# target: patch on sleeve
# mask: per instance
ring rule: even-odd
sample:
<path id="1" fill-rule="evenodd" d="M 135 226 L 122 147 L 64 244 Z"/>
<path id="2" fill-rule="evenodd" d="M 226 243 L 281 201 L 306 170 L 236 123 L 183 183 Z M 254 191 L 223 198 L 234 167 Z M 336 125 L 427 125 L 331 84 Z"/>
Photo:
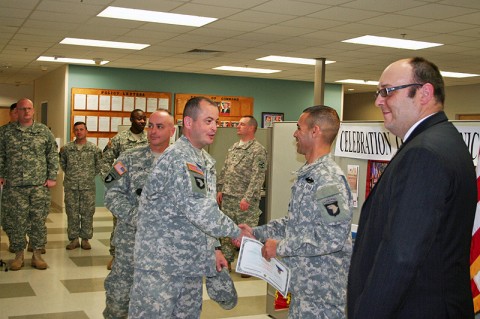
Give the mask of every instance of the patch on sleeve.
<path id="1" fill-rule="evenodd" d="M 125 173 L 127 172 L 127 170 L 123 164 L 123 163 L 119 161 L 113 166 L 116 172 L 121 176 Z"/>
<path id="2" fill-rule="evenodd" d="M 348 205 L 346 205 L 345 200 L 339 190 L 334 186 L 328 186 L 319 189 L 316 194 L 316 197 L 319 202 L 319 209 L 320 209 L 322 218 L 326 220 L 328 224 L 329 223 L 341 222 L 346 219 L 350 216 L 348 209 Z"/>
<path id="3" fill-rule="evenodd" d="M 107 188 L 109 188 L 110 184 L 115 181 L 120 180 L 122 177 L 127 171 L 125 167 L 122 162 L 118 161 L 114 165 L 110 170 L 104 180 L 104 182 Z"/>
<path id="4" fill-rule="evenodd" d="M 260 167 L 258 168 L 265 169 L 266 166 L 264 161 L 260 161 L 258 165 Z"/>
<path id="5" fill-rule="evenodd" d="M 201 175 L 204 175 L 203 171 L 195 164 L 193 163 L 189 163 L 187 162 L 186 164 L 189 171 L 197 173 Z"/>
<path id="6" fill-rule="evenodd" d="M 203 172 L 196 164 L 187 162 L 186 164 L 190 179 L 191 180 L 192 190 L 193 193 L 200 194 L 204 196 L 206 196 L 207 193 L 206 180 L 205 176 Z"/>
<path id="7" fill-rule="evenodd" d="M 338 205 L 338 203 L 334 198 L 329 201 L 323 203 L 324 207 L 326 208 L 327 212 L 330 216 L 336 216 L 340 213 L 340 209 Z"/>

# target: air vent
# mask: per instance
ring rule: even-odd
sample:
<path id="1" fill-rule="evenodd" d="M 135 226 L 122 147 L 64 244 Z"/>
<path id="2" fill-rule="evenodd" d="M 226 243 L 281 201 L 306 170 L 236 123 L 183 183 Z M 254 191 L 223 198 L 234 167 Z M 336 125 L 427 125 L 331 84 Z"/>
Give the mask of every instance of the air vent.
<path id="1" fill-rule="evenodd" d="M 199 49 L 195 49 L 185 52 L 186 54 L 203 55 L 208 55 L 215 56 L 220 54 L 224 52 L 222 51 L 213 50 Z"/>

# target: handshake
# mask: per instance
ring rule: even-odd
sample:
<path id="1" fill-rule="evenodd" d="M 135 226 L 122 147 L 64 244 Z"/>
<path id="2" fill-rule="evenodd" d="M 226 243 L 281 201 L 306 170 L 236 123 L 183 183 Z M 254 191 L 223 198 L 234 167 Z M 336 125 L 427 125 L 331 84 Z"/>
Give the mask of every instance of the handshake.
<path id="1" fill-rule="evenodd" d="M 269 261 L 271 257 L 272 258 L 276 257 L 277 255 L 276 251 L 277 247 L 278 240 L 267 238 L 261 251 L 262 253 L 262 257 Z M 241 230 L 241 234 L 238 238 L 234 239 L 232 237 L 232 242 L 236 247 L 240 247 L 242 239 L 244 236 L 249 238 L 256 239 L 253 233 L 253 229 L 249 226 L 245 224 L 239 224 L 238 226 Z"/>
<path id="2" fill-rule="evenodd" d="M 243 237 L 247 237 L 249 238 L 256 239 L 254 235 L 253 234 L 253 229 L 249 226 L 245 224 L 239 224 L 238 227 L 240 228 L 241 232 L 240 236 L 237 238 L 232 238 L 231 240 L 232 242 L 237 248 L 240 247 Z"/>

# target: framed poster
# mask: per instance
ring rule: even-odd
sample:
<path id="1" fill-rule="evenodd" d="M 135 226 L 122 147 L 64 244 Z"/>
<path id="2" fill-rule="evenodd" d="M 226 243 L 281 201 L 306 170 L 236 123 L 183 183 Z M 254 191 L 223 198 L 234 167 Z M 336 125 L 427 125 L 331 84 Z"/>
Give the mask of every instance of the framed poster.
<path id="1" fill-rule="evenodd" d="M 203 96 L 209 98 L 217 105 L 219 112 L 218 126 L 225 127 L 235 127 L 243 116 L 248 116 L 253 115 L 253 105 L 254 99 L 250 97 L 234 96 L 206 95 L 205 94 L 177 93 L 175 96 L 175 123 L 178 125 L 182 125 L 184 107 L 188 100 L 194 97 Z M 163 102 L 160 98 L 158 108 L 162 108 Z"/>
<path id="2" fill-rule="evenodd" d="M 284 119 L 284 113 L 268 112 L 262 112 L 262 118 L 261 127 L 263 128 L 267 128 L 272 126 L 274 122 L 282 122 Z"/>
<path id="3" fill-rule="evenodd" d="M 385 169 L 389 162 L 390 161 L 384 161 L 368 160 L 366 179 L 366 191 L 365 198 L 367 198 L 370 192 L 378 181 L 381 175 Z"/>

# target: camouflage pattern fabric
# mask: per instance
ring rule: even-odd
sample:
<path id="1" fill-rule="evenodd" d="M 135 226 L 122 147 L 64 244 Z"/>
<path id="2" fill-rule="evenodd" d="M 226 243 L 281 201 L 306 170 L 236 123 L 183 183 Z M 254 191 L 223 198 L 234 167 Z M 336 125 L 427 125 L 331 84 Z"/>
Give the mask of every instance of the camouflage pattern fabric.
<path id="1" fill-rule="evenodd" d="M 5 211 L 3 210 L 1 215 L 0 224 L 0 225 L 7 235 L 8 238 L 10 238 L 10 232 L 12 228 L 11 222 L 12 221 L 7 218 L 5 218 Z M 1 126 L 0 127 L 0 140 L 4 135 L 4 131 L 8 126 L 13 124 L 15 122 L 10 122 L 6 124 Z M 2 193 L 1 204 L 3 208 L 5 199 Z"/>
<path id="2" fill-rule="evenodd" d="M 265 175 L 267 168 L 267 153 L 264 147 L 254 139 L 242 145 L 238 142 L 233 145 L 228 151 L 221 173 L 219 175 L 217 183 L 217 192 L 221 192 L 228 195 L 242 199 L 243 197 L 248 203 L 259 202 L 261 195 L 261 190 L 265 180 Z"/>
<path id="3" fill-rule="evenodd" d="M 136 237 L 135 242 L 135 273 L 129 312 L 129 318 L 140 318 L 142 313 L 153 311 L 154 305 L 166 303 L 175 292 L 169 285 L 163 285 L 163 279 L 173 284 L 172 277 L 185 279 L 189 277 L 200 278 L 198 286 L 193 289 L 198 290 L 201 302 L 201 278 L 206 275 L 211 276 L 216 273 L 214 248 L 220 244 L 216 238 L 223 236 L 238 237 L 241 231 L 232 221 L 220 211 L 216 201 L 216 176 L 213 158 L 203 150 L 195 149 L 185 136 L 182 136 L 160 156 L 143 190 L 139 205 Z M 145 278 L 137 276 L 137 272 L 151 272 L 156 273 L 150 278 L 158 278 L 152 283 L 145 283 Z M 184 294 L 190 294 L 189 289 L 184 289 L 178 298 L 182 299 Z M 161 314 L 170 319 L 171 313 Z"/>
<path id="4" fill-rule="evenodd" d="M 110 272 L 103 283 L 106 291 L 106 307 L 103 313 L 104 318 L 128 318 L 129 293 L 133 283 L 134 242 L 135 242 L 136 223 L 138 203 L 142 190 L 155 161 L 155 157 L 151 151 L 149 145 L 128 150 L 121 154 L 106 177 L 105 184 L 107 189 L 105 195 L 105 205 L 117 218 L 117 225 L 114 233 L 113 244 L 116 248 L 115 255 L 115 261 Z"/>
<path id="5" fill-rule="evenodd" d="M 95 183 L 95 176 L 99 174 L 102 161 L 102 154 L 100 149 L 94 144 L 88 141 L 79 149 L 74 141 L 68 143 L 60 149 L 60 166 L 65 173 L 63 183 L 65 196 L 64 200 L 65 204 L 68 223 L 67 232 L 70 241 L 77 238 L 90 239 L 93 237 L 93 216 L 95 212 L 95 194 L 96 190 Z"/>
<path id="6" fill-rule="evenodd" d="M 261 195 L 261 190 L 265 180 L 265 176 L 267 168 L 267 153 L 264 147 L 256 140 L 254 139 L 242 145 L 238 141 L 229 149 L 221 172 L 217 182 L 217 192 L 223 192 L 223 197 L 221 207 L 222 211 L 228 216 L 237 224 L 246 224 L 253 227 L 258 226 L 259 217 L 262 213 L 259 206 Z M 228 262 L 233 262 L 235 257 L 236 248 L 231 242 L 230 238 L 226 237 L 220 239 L 223 253 Z M 240 200 L 245 199 L 250 205 L 247 211 L 240 211 Z"/>
<path id="7" fill-rule="evenodd" d="M 24 250 L 27 245 L 26 234 L 28 234 L 31 247 L 35 250 L 45 247 L 47 240 L 47 229 L 45 223 L 49 212 L 50 204 L 50 191 L 47 187 L 41 186 L 28 186 L 24 187 L 9 187 L 3 190 L 6 200 L 2 209 L 9 213 L 8 217 L 12 225 L 10 236 L 10 248 L 16 252 Z"/>
<path id="8" fill-rule="evenodd" d="M 271 238 L 279 240 L 277 244 L 277 254 L 293 270 L 289 288 L 292 295 L 289 313 L 289 319 L 299 319 L 322 318 L 326 319 L 345 318 L 346 294 L 347 277 L 352 250 L 351 231 L 352 208 L 351 203 L 351 193 L 344 174 L 329 154 L 320 158 L 314 163 L 305 165 L 296 173 L 297 177 L 293 186 L 288 213 L 286 217 L 272 221 L 265 225 L 254 228 L 254 235 L 260 240 Z"/>
<path id="9" fill-rule="evenodd" d="M 230 196 L 224 194 L 222 199 L 221 210 L 237 224 L 246 224 L 252 227 L 258 226 L 259 217 L 262 211 L 259 208 L 259 201 L 255 201 L 250 203 L 249 209 L 246 211 L 241 211 L 239 207 L 241 198 Z M 236 246 L 231 243 L 231 238 L 227 237 L 220 238 L 222 252 L 227 261 L 231 263 L 234 261 L 237 251 Z"/>
<path id="10" fill-rule="evenodd" d="M 219 304 L 223 309 L 229 310 L 235 307 L 237 303 L 238 299 L 237 292 L 234 285 L 227 268 L 222 268 L 221 271 L 216 273 L 216 276 L 208 277 L 206 279 L 206 289 L 208 294 L 210 298 Z"/>
<path id="11" fill-rule="evenodd" d="M 200 318 L 202 306 L 202 277 L 198 276 L 192 277 L 188 277 L 160 274 L 155 271 L 135 270 L 134 277 L 134 283 L 132 291 L 136 291 L 138 296 L 144 296 L 143 299 L 132 297 L 130 304 L 129 319 L 145 318 L 166 319 L 196 319 Z"/>
<path id="12" fill-rule="evenodd" d="M 103 151 L 103 161 L 101 169 L 101 177 L 105 178 L 112 166 L 115 160 L 119 157 L 121 153 L 129 149 L 141 146 L 148 145 L 148 140 L 146 131 L 141 132 L 140 139 L 136 138 L 130 129 L 124 131 L 119 133 L 112 138 Z M 115 256 L 115 247 L 112 243 L 113 237 L 117 222 L 116 218 L 114 215 L 113 224 L 113 228 L 111 233 L 110 242 L 110 250 L 109 248 L 110 255 Z"/>
<path id="13" fill-rule="evenodd" d="M 29 186 L 34 186 L 43 185 L 47 179 L 56 180 L 58 169 L 58 148 L 54 137 L 48 127 L 43 124 L 34 122 L 32 126 L 23 129 L 19 123 L 15 122 L 5 128 L 4 133 L 0 141 L 0 177 L 5 178 L 8 187 Z"/>
<path id="14" fill-rule="evenodd" d="M 2 212 L 4 213 L 4 220 L 9 228 L 11 247 L 16 253 L 26 248 L 26 233 L 29 232 L 30 242 L 33 249 L 39 249 L 45 246 L 47 237 L 45 222 L 50 206 L 50 190 L 42 185 L 48 180 L 56 180 L 58 169 L 58 151 L 55 139 L 48 127 L 43 124 L 34 122 L 30 127 L 22 128 L 19 122 L 8 124 L 3 130 L 3 135 L 0 139 L 0 176 L 6 180 L 6 186 L 4 187 Z"/>
<path id="15" fill-rule="evenodd" d="M 112 138 L 103 151 L 103 161 L 101 169 L 101 175 L 103 179 L 111 168 L 115 160 L 125 151 L 139 146 L 143 146 L 148 144 L 147 134 L 146 131 L 142 131 L 140 139 L 135 138 L 134 134 L 129 129 L 119 133 Z"/>

